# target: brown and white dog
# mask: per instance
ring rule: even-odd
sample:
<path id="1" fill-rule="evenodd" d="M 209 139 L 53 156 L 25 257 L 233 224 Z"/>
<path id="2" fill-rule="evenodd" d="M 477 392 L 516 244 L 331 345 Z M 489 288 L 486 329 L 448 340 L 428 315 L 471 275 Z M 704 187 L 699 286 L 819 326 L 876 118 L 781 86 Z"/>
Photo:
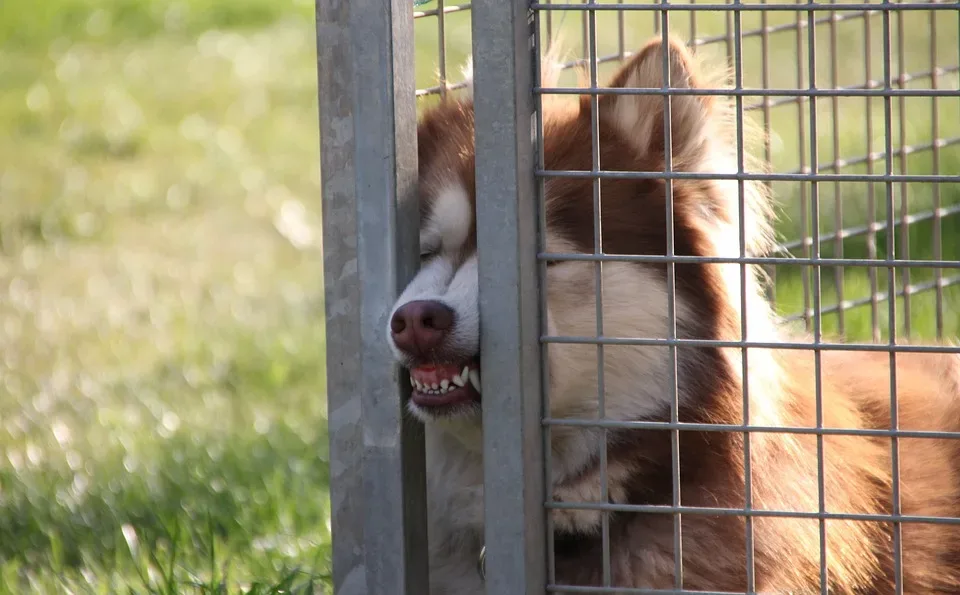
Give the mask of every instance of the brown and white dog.
<path id="1" fill-rule="evenodd" d="M 432 585 L 433 595 L 479 595 L 485 591 L 476 567 L 483 535 L 478 289 L 474 204 L 474 130 L 471 97 L 447 100 L 424 114 L 418 130 L 422 267 L 390 313 L 389 339 L 400 363 L 409 369 L 414 387 L 408 410 L 426 424 Z M 894 513 L 894 476 L 890 437 L 827 435 L 822 439 L 824 511 L 842 517 L 825 520 L 827 591 L 839 594 L 884 594 L 895 592 L 895 551 L 902 552 L 903 591 L 911 594 L 960 593 L 960 525 L 903 522 L 897 538 L 892 522 L 855 516 Z M 765 432 L 749 436 L 752 509 L 802 514 L 752 517 L 754 576 L 758 592 L 821 593 L 821 523 L 809 515 L 820 510 L 817 435 Z M 677 352 L 679 420 L 703 424 L 742 424 L 744 392 L 748 395 L 750 424 L 768 427 L 816 427 L 816 377 L 813 351 L 750 349 L 746 368 L 739 348 L 678 347 Z M 677 334 L 680 338 L 770 342 L 805 339 L 781 329 L 763 296 L 761 275 L 747 266 L 746 337 L 742 337 L 740 264 L 679 263 L 675 265 Z M 825 428 L 890 429 L 890 357 L 885 352 L 822 352 L 822 423 Z M 675 254 L 732 257 L 740 256 L 740 190 L 736 181 L 674 180 Z M 604 348 L 605 416 L 610 419 L 668 421 L 673 398 L 669 353 L 664 346 L 611 345 Z M 747 588 L 747 524 L 743 516 L 689 513 L 682 516 L 682 560 L 684 589 L 739 592 Z M 606 171 L 664 171 L 663 99 L 658 95 L 602 95 L 598 102 L 600 165 Z M 681 505 L 742 510 L 745 504 L 745 437 L 738 432 L 680 432 Z M 960 358 L 954 355 L 899 353 L 896 358 L 899 427 L 904 430 L 960 431 Z M 662 180 L 617 178 L 601 181 L 603 248 L 607 254 L 663 255 L 666 249 L 665 185 Z M 664 264 L 604 263 L 602 313 L 605 336 L 665 338 L 669 336 L 667 273 Z M 899 503 L 903 516 L 960 517 L 960 443 L 946 439 L 899 438 Z M 736 127 L 727 102 L 716 96 L 676 95 L 672 100 L 672 168 L 682 172 L 736 173 Z M 674 589 L 674 520 L 671 515 L 616 512 L 609 516 L 613 587 Z M 611 430 L 607 433 L 609 502 L 624 504 L 672 504 L 671 434 L 658 430 Z M 586 337 L 596 333 L 595 263 L 557 262 L 548 265 L 545 281 L 548 334 Z M 599 457 L 603 436 L 599 429 L 552 428 L 552 499 L 559 502 L 598 502 L 601 495 Z M 547 349 L 551 417 L 596 419 L 598 382 L 596 346 L 551 343 Z M 545 185 L 546 251 L 593 253 L 594 242 L 592 181 L 551 177 Z M 600 512 L 554 509 L 558 583 L 585 586 L 602 585 Z M 591 170 L 591 99 L 545 103 L 543 141 L 547 170 Z M 771 248 L 768 198 L 760 184 L 744 182 L 746 248 L 749 255 L 763 255 Z M 655 39 L 625 64 L 612 81 L 612 87 L 661 88 L 663 44 Z M 670 41 L 671 87 L 714 88 L 723 81 L 710 80 L 683 44 Z"/>

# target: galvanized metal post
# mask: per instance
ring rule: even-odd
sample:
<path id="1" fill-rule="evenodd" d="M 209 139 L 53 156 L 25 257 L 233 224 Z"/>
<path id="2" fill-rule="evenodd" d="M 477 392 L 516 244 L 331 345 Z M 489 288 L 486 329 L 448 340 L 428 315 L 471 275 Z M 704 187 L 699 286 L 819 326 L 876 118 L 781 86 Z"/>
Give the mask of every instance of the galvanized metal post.
<path id="1" fill-rule="evenodd" d="M 334 590 L 339 595 L 422 595 L 428 592 L 425 481 L 422 429 L 403 416 L 403 402 L 409 389 L 389 350 L 385 335 L 388 313 L 402 286 L 410 279 L 418 263 L 416 184 L 416 126 L 412 8 L 409 0 L 316 0 L 324 244 L 324 266 L 327 320 L 327 363 L 331 472 Z"/>
<path id="2" fill-rule="evenodd" d="M 477 240 L 479 263 L 483 408 L 486 571 L 486 592 L 491 595 L 544 593 L 546 584 L 545 525 L 543 464 L 540 326 L 537 256 L 538 246 L 538 205 L 536 200 L 534 139 L 535 109 L 533 93 L 535 57 L 533 15 L 527 0 L 478 0 L 473 3 L 474 84 L 476 143 Z"/>

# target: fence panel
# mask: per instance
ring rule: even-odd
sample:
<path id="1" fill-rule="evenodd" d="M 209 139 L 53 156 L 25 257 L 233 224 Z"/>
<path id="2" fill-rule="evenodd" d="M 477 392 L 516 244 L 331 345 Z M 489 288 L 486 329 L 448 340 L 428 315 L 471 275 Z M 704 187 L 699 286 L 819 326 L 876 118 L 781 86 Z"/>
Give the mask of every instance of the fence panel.
<path id="1" fill-rule="evenodd" d="M 957 229 L 957 193 L 949 189 L 960 177 L 946 163 L 958 163 L 958 15 L 955 3 L 826 4 L 746 2 L 719 3 L 636 1 L 533 2 L 549 40 L 561 32 L 566 40 L 583 41 L 578 56 L 565 66 L 582 68 L 582 80 L 539 89 L 536 96 L 587 94 L 594 115 L 604 79 L 648 39 L 689 31 L 688 44 L 706 55 L 723 54 L 732 68 L 732 88 L 705 90 L 702 94 L 731 97 L 737 129 L 736 169 L 719 173 L 671 170 L 670 127 L 665 125 L 663 169 L 649 172 L 607 171 L 599 161 L 596 116 L 592 123 L 593 171 L 541 168 L 539 178 L 555 181 L 592 179 L 596 236 L 600 236 L 601 180 L 661 179 L 668 197 L 672 186 L 694 179 L 727 179 L 739 185 L 740 221 L 744 219 L 744 183 L 756 180 L 771 186 L 781 216 L 777 247 L 772 256 L 749 257 L 741 223 L 738 254 L 674 256 L 672 199 L 667 201 L 665 252 L 626 255 L 605 253 L 598 237 L 591 254 L 541 254 L 552 263 L 574 260 L 596 262 L 597 268 L 617 262 L 661 264 L 667 269 L 668 329 L 661 337 L 617 336 L 601 322 L 602 274 L 596 282 L 597 330 L 580 336 L 543 336 L 548 345 L 597 345 L 599 420 L 547 416 L 545 428 L 595 428 L 599 431 L 669 433 L 673 493 L 669 503 L 615 505 L 607 502 L 608 486 L 601 486 L 601 500 L 581 503 L 546 503 L 549 510 L 574 509 L 673 516 L 672 590 L 618 589 L 611 570 L 610 519 L 604 518 L 601 532 L 603 575 L 591 586 L 554 585 L 549 589 L 565 593 L 691 593 L 684 566 L 690 561 L 683 549 L 694 541 L 679 529 L 703 515 L 732 515 L 744 518 L 746 533 L 746 593 L 757 589 L 753 524 L 797 514 L 791 511 L 754 508 L 751 443 L 775 434 L 809 435 L 817 443 L 808 460 L 817 469 L 814 510 L 795 516 L 819 523 L 821 593 L 829 592 L 828 551 L 838 543 L 828 536 L 827 525 L 855 515 L 828 509 L 825 442 L 840 436 L 875 436 L 890 439 L 891 509 L 868 516 L 891 525 L 891 579 L 899 593 L 905 586 L 901 532 L 908 523 L 957 524 L 960 518 L 948 516 L 928 518 L 903 513 L 900 506 L 901 438 L 960 439 L 960 433 L 943 429 L 920 432 L 902 428 L 898 417 L 897 362 L 901 353 L 958 353 L 957 347 L 916 343 L 956 335 L 960 331 L 947 303 L 955 301 L 957 243 L 947 241 L 944 229 Z M 753 370 L 747 362 L 765 349 L 783 349 L 799 358 L 811 356 L 816 420 L 804 428 L 766 427 L 752 415 L 747 387 L 742 388 L 742 414 L 736 424 L 694 423 L 677 418 L 678 394 L 662 420 L 632 421 L 604 416 L 604 348 L 657 345 L 670 350 L 674 367 L 678 350 L 708 347 L 737 350 L 744 378 Z M 838 351 L 889 353 L 889 429 L 826 428 L 823 411 L 829 406 L 821 360 Z M 673 281 L 674 267 L 710 262 L 739 267 L 741 320 L 738 339 L 677 337 Z M 705 508 L 680 501 L 679 433 L 738 433 L 743 436 L 744 506 Z M 747 341 L 746 266 L 763 265 L 772 275 L 770 298 L 789 323 L 801 322 L 812 337 Z M 757 156 L 773 164 L 770 174 L 745 165 L 744 130 L 753 116 L 767 134 Z M 664 96 L 664 120 L 683 91 L 670 88 L 665 60 L 662 89 L 623 90 L 632 93 Z M 599 455 L 600 477 L 607 478 L 605 451 Z M 551 548 L 548 563 L 552 584 L 556 562 Z"/>
<path id="2" fill-rule="evenodd" d="M 477 208 L 483 388 L 486 589 L 489 594 L 542 593 L 557 583 L 548 510 L 579 508 L 603 511 L 603 587 L 573 587 L 570 592 L 613 593 L 609 512 L 673 515 L 673 591 L 622 589 L 626 592 L 684 592 L 681 520 L 705 514 L 744 517 L 747 530 L 747 592 L 755 590 L 753 520 L 793 516 L 819 523 L 820 540 L 827 543 L 826 523 L 851 515 L 826 511 L 823 440 L 836 435 L 889 438 L 893 478 L 899 474 L 899 438 L 958 438 L 952 431 L 914 432 L 898 428 L 896 371 L 890 375 L 891 426 L 884 429 L 823 428 L 820 359 L 836 351 L 888 352 L 892 369 L 902 352 L 950 352 L 950 348 L 900 343 L 956 335 L 959 328 L 949 303 L 956 298 L 958 243 L 950 238 L 960 212 L 954 171 L 960 146 L 958 72 L 959 10 L 947 3 L 715 3 L 612 0 L 575 1 L 478 0 L 469 5 L 440 0 L 414 9 L 412 0 L 318 0 L 318 17 L 331 426 L 336 581 L 341 592 L 426 593 L 422 443 L 402 421 L 401 387 L 382 339 L 386 313 L 415 263 L 415 212 L 398 209 L 397 199 L 415 187 L 414 96 L 432 103 L 462 86 L 449 77 L 449 56 L 468 52 L 470 44 L 451 32 L 450 20 L 470 13 L 474 62 Z M 603 79 L 646 40 L 670 32 L 684 35 L 697 51 L 724 54 L 733 68 L 734 86 L 705 93 L 733 96 L 740 145 L 746 120 L 753 117 L 767 134 L 757 156 L 774 164 L 770 174 L 748 168 L 740 146 L 735 171 L 713 176 L 672 170 L 669 133 L 664 142 L 666 172 L 606 172 L 598 158 L 599 122 L 592 120 L 593 166 L 586 171 L 550 171 L 544 165 L 537 118 L 541 96 L 589 93 L 594 115 Z M 738 182 L 743 219 L 743 181 L 759 180 L 771 187 L 783 213 L 776 252 L 772 257 L 746 257 L 744 230 L 740 229 L 739 254 L 706 258 L 674 255 L 671 230 L 664 255 L 607 255 L 600 244 L 601 217 L 595 213 L 596 245 L 592 254 L 545 254 L 542 238 L 542 186 L 553 178 L 591 178 L 595 209 L 599 214 L 601 181 L 627 177 L 663 179 L 667 189 L 699 176 Z M 746 376 L 750 353 L 777 347 L 815 360 L 817 427 L 787 428 L 757 425 L 744 388 L 742 423 L 700 424 L 680 420 L 676 364 L 678 349 L 719 348 L 737 351 Z M 666 505 L 549 502 L 550 430 L 564 426 L 614 431 L 669 432 L 673 497 Z M 746 340 L 747 316 L 742 317 L 740 338 L 678 338 L 673 281 L 675 266 L 701 262 L 726 263 L 739 270 L 743 295 L 747 266 L 763 265 L 773 277 L 769 296 L 788 321 L 804 325 L 813 341 Z M 817 442 L 819 507 L 803 513 L 753 509 L 750 438 L 779 433 L 809 436 Z M 604 416 L 604 349 L 631 346 L 661 346 L 673 360 L 671 410 L 668 421 L 633 421 Z M 738 433 L 744 438 L 745 507 L 705 509 L 683 504 L 680 493 L 680 432 Z M 603 330 L 603 265 L 617 262 L 660 263 L 667 269 L 670 329 L 661 337 L 619 337 Z M 546 335 L 541 287 L 545 263 L 569 258 L 596 263 L 597 336 Z M 545 347 L 560 344 L 596 345 L 599 419 L 554 419 L 547 408 Z M 567 42 L 582 40 L 581 55 L 566 65 L 582 67 L 590 83 L 539 89 L 538 55 L 562 31 Z M 437 22 L 437 80 L 413 90 L 411 16 Z M 900 525 L 908 522 L 957 523 L 955 518 L 922 519 L 901 514 L 896 486 L 893 515 L 873 515 L 894 524 L 895 581 L 902 583 Z M 668 86 L 651 92 L 665 96 L 665 114 L 678 94 Z M 606 478 L 607 452 L 600 453 L 601 476 Z M 821 553 L 820 572 L 827 579 L 827 556 Z M 853 341 L 845 344 L 828 338 L 834 333 Z"/>

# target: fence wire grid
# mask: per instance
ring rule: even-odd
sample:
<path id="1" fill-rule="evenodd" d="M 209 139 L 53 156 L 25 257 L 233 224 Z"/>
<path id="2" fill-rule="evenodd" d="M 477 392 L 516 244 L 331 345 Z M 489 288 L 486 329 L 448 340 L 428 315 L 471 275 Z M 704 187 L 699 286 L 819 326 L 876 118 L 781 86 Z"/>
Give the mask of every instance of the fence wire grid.
<path id="1" fill-rule="evenodd" d="M 595 336 L 541 336 L 541 344 L 597 345 L 599 419 L 541 419 L 545 445 L 557 427 L 670 431 L 672 436 L 673 502 L 666 506 L 610 504 L 608 499 L 606 447 L 601 450 L 601 502 L 545 502 L 546 509 L 602 510 L 603 586 L 579 587 L 557 583 L 552 528 L 547 527 L 547 591 L 573 593 L 682 593 L 683 587 L 681 515 L 738 515 L 746 518 L 748 592 L 754 591 L 752 521 L 761 517 L 819 519 L 822 546 L 826 542 L 824 522 L 833 519 L 891 522 L 895 525 L 896 582 L 902 588 L 899 528 L 905 522 L 960 524 L 960 518 L 901 515 L 896 487 L 890 516 L 827 512 L 823 502 L 823 438 L 831 435 L 890 437 L 893 474 L 898 475 L 898 438 L 960 438 L 958 433 L 898 429 L 894 412 L 891 430 L 824 428 L 821 422 L 820 357 L 822 351 L 856 350 L 889 353 L 919 352 L 960 353 L 960 349 L 931 343 L 957 337 L 960 270 L 960 175 L 960 11 L 955 3 L 769 2 L 582 2 L 530 4 L 540 55 L 560 36 L 572 52 L 557 88 L 533 88 L 538 107 L 546 95 L 589 95 L 595 109 L 598 96 L 614 93 L 678 96 L 684 93 L 728 96 L 734 100 L 741 144 L 745 120 L 752 120 L 765 134 L 757 156 L 772 165 L 768 173 L 747 170 L 741 146 L 738 173 L 719 175 L 673 172 L 668 142 L 663 172 L 604 171 L 598 162 L 598 118 L 592 121 L 593 171 L 549 171 L 540 152 L 535 167 L 541 198 L 545 181 L 556 178 L 593 179 L 595 229 L 599 230 L 600 179 L 651 177 L 664 180 L 669 193 L 673 180 L 703 178 L 761 181 L 771 188 L 778 214 L 776 252 L 768 257 L 747 257 L 741 228 L 740 258 L 676 256 L 669 238 L 666 256 L 604 254 L 597 234 L 594 254 L 538 254 L 542 285 L 547 261 L 584 260 L 596 263 L 597 326 Z M 627 422 L 604 419 L 604 348 L 623 345 L 660 345 L 670 350 L 676 375 L 677 348 L 698 346 L 741 348 L 745 368 L 750 347 L 813 351 L 817 377 L 818 426 L 788 428 L 751 425 L 745 393 L 743 425 L 680 423 L 676 376 L 670 422 Z M 784 343 L 682 339 L 677 337 L 673 275 L 668 273 L 671 332 L 664 338 L 614 337 L 603 334 L 601 266 L 611 262 L 658 262 L 662 263 L 707 262 L 740 264 L 742 280 L 746 265 L 761 265 L 771 277 L 769 296 L 785 322 L 807 331 L 810 341 Z M 751 507 L 750 433 L 794 433 L 817 437 L 820 509 L 814 512 L 768 510 Z M 679 431 L 685 430 L 744 433 L 747 504 L 743 509 L 684 507 L 679 492 Z M 471 53 L 471 19 L 476 5 L 440 0 L 414 10 L 417 60 L 416 95 L 422 108 L 464 87 L 460 68 Z M 611 584 L 609 514 L 618 511 L 673 515 L 675 562 L 673 591 L 626 589 Z M 667 40 L 667 33 L 682 37 L 699 53 L 725 60 L 732 68 L 733 86 L 725 89 L 605 89 L 602 83 L 652 35 Z M 891 408 L 896 412 L 896 380 L 891 371 Z M 826 554 L 821 548 L 821 578 L 827 578 Z M 588 84 L 580 84 L 574 70 L 587 72 Z M 543 449 L 550 478 L 550 447 Z M 746 337 L 745 315 L 740 335 Z M 671 200 L 666 220 L 672 221 Z M 475 53 L 475 64 L 486 57 Z M 543 410 L 549 412 L 549 393 Z"/>

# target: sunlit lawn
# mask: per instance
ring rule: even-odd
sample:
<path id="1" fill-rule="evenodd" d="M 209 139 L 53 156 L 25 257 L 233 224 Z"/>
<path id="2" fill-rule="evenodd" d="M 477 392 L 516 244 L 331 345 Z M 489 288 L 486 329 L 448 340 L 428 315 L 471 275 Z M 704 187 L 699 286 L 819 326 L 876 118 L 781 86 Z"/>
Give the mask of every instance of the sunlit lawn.
<path id="1" fill-rule="evenodd" d="M 329 574 L 329 522 L 315 54 L 312 0 L 3 0 L 0 4 L 0 379 L 0 592 L 83 593 L 321 592 Z M 773 109 L 773 156 L 778 172 L 798 167 L 796 106 Z M 454 79 L 469 46 L 469 13 L 457 13 L 447 19 L 448 69 Z M 426 18 L 418 23 L 418 81 L 424 86 L 435 75 L 436 23 Z M 783 236 L 798 235 L 799 185 L 780 184 Z M 778 277 L 778 300 L 786 312 L 803 306 L 799 273 L 785 270 Z M 861 118 L 840 124 L 842 155 L 855 156 L 866 150 Z M 796 59 L 792 36 L 770 44 L 776 85 L 796 75 L 777 65 Z M 845 224 L 862 223 L 866 205 L 863 185 L 844 194 Z M 932 132 L 927 103 L 911 119 L 908 143 L 929 142 Z M 914 327 L 930 335 L 933 323 L 932 293 L 914 301 Z M 941 137 L 960 135 L 957 101 L 941 100 Z M 861 308 L 845 321 L 850 336 L 870 338 L 869 309 Z M 957 218 L 947 218 L 943 230 L 945 257 L 960 256 Z M 929 224 L 911 235 L 912 257 L 932 258 Z M 870 293 L 863 270 L 846 270 L 847 299 Z M 942 31 L 944 64 L 956 64 L 957 19 Z M 927 208 L 933 200 L 929 185 L 910 187 L 913 208 Z M 833 186 L 823 187 L 824 232 L 833 230 Z M 940 171 L 958 171 L 960 156 L 955 146 L 942 149 Z M 929 152 L 910 158 L 911 174 L 930 171 Z M 760 70 L 753 50 L 744 65 L 745 78 L 756 81 Z M 703 17 L 700 34 L 723 31 L 721 19 Z M 614 21 L 600 22 L 604 51 L 610 51 Z M 653 32 L 630 26 L 628 50 Z M 949 335 L 960 327 L 953 306 L 943 320 Z M 846 255 L 866 255 L 864 241 L 847 242 Z M 945 187 L 940 198 L 945 205 L 960 202 L 956 189 Z M 833 272 L 824 271 L 825 304 L 831 301 Z M 832 162 L 832 137 L 824 137 L 821 159 Z M 563 23 L 576 41 L 579 29 L 573 14 Z M 954 75 L 943 77 L 941 87 L 958 84 Z M 878 205 L 886 201 L 883 185 L 877 185 Z M 947 304 L 960 297 L 949 289 Z"/>

